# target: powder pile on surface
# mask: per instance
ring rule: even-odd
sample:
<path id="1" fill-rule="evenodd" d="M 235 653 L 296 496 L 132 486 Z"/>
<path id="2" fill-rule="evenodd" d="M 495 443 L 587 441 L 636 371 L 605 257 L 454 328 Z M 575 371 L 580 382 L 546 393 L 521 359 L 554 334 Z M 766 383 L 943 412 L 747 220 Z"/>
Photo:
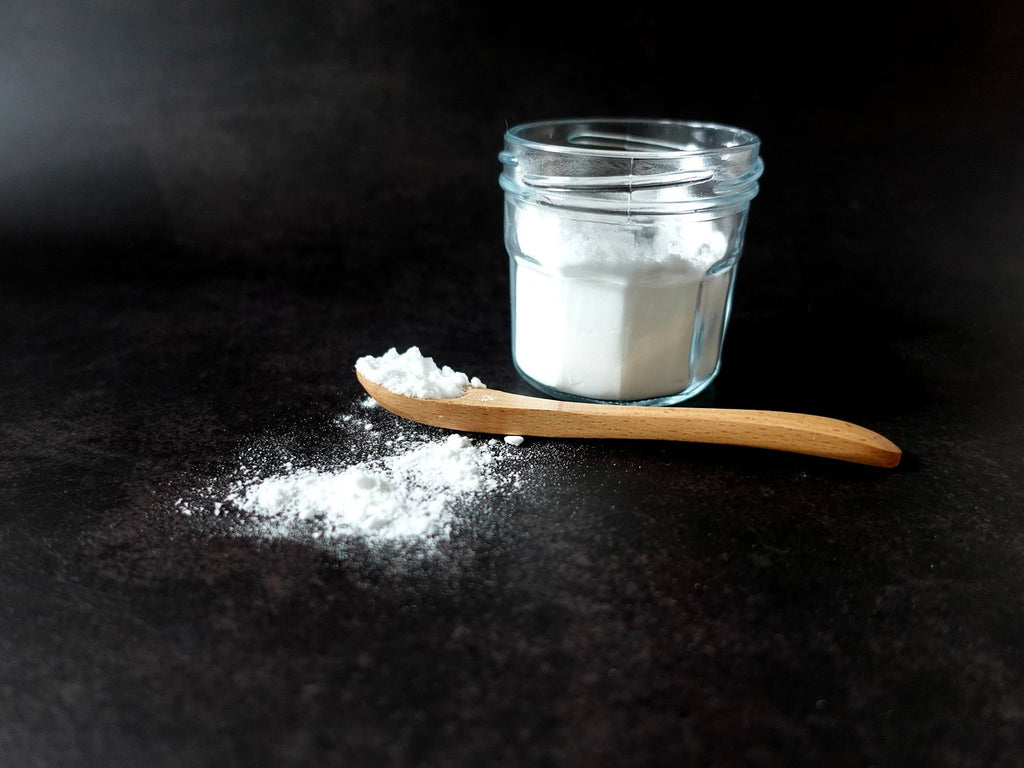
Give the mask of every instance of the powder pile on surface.
<path id="1" fill-rule="evenodd" d="M 397 348 L 391 348 L 381 357 L 365 356 L 356 360 L 356 370 L 366 378 L 397 394 L 430 399 L 448 399 L 462 396 L 470 388 L 485 388 L 484 384 L 476 377 L 471 378 L 464 373 L 456 371 L 447 365 L 439 367 L 432 358 L 423 356 L 419 348 L 413 345 L 405 353 L 398 353 Z"/>
<path id="2" fill-rule="evenodd" d="M 212 481 L 206 488 L 184 495 L 175 505 L 183 515 L 216 519 L 215 527 L 228 532 L 304 540 L 341 541 L 355 537 L 371 542 L 389 542 L 433 546 L 451 534 L 454 521 L 500 496 L 519 491 L 521 462 L 525 457 L 522 437 L 475 439 L 460 434 L 446 433 L 399 419 L 379 406 L 373 398 L 362 398 L 350 412 L 335 419 L 318 434 L 299 434 L 299 455 L 275 442 L 260 443 L 248 450 L 227 481 Z M 415 346 L 400 354 L 393 348 L 381 357 L 361 356 L 355 365 L 361 374 L 395 392 L 418 397 L 441 398 L 459 397 L 470 387 L 484 387 L 479 379 L 436 364 Z M 313 442 L 321 447 L 315 455 L 302 457 L 302 447 Z"/>
<path id="3" fill-rule="evenodd" d="M 338 469 L 305 469 L 281 473 L 239 485 L 227 496 L 227 501 L 238 508 L 278 522 L 311 521 L 322 535 L 334 536 L 355 534 L 387 539 L 437 536 L 446 533 L 451 524 L 450 511 L 455 503 L 498 489 L 501 480 L 493 470 L 494 455 L 489 445 L 475 443 L 465 436 L 453 434 L 444 439 L 415 443 L 399 452 Z"/>
<path id="4" fill-rule="evenodd" d="M 347 551 L 348 541 L 359 540 L 367 544 L 392 544 L 430 551 L 451 535 L 455 521 L 473 519 L 478 511 L 522 490 L 521 472 L 529 472 L 528 453 L 521 438 L 504 440 L 445 433 L 398 419 L 369 397 L 357 401 L 349 411 L 315 430 L 274 439 L 258 439 L 242 452 L 237 466 L 220 479 L 211 479 L 191 490 L 180 493 L 174 508 L 205 529 L 211 528 L 222 534 L 296 540 Z"/>

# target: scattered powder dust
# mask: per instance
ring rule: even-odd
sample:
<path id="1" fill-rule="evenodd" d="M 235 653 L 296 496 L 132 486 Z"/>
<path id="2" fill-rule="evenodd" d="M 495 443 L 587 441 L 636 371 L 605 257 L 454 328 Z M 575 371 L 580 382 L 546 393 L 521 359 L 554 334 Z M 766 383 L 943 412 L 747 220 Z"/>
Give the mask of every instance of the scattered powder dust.
<path id="1" fill-rule="evenodd" d="M 379 407 L 372 398 L 364 398 L 332 424 L 333 433 L 325 438 L 330 447 L 317 456 L 300 458 L 280 445 L 262 443 L 250 448 L 228 476 L 182 496 L 175 505 L 180 514 L 213 520 L 237 533 L 279 538 L 317 539 L 326 542 L 358 537 L 369 542 L 415 543 L 430 547 L 449 536 L 457 517 L 500 495 L 513 495 L 522 489 L 521 471 L 528 460 L 529 447 L 521 436 L 509 436 L 502 440 L 451 433 L 405 421 Z M 414 347 L 400 355 L 393 349 L 380 358 L 363 357 L 357 363 L 361 372 L 395 391 L 420 392 L 426 397 L 458 397 L 468 387 L 484 384 L 446 366 L 440 368 Z"/>
<path id="2" fill-rule="evenodd" d="M 233 489 L 227 498 L 229 503 L 264 517 L 316 521 L 326 535 L 333 536 L 356 533 L 389 538 L 433 536 L 445 533 L 450 509 L 455 501 L 498 489 L 498 478 L 489 470 L 494 457 L 488 446 L 475 444 L 465 436 L 453 434 L 446 438 L 415 444 L 401 452 L 342 468 L 326 470 L 311 468 L 274 475 Z"/>

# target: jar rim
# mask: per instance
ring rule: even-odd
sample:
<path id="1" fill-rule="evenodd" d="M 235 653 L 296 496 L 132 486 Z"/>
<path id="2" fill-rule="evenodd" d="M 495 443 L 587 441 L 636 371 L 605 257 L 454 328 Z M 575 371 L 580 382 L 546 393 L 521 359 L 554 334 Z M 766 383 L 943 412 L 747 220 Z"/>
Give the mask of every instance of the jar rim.
<path id="1" fill-rule="evenodd" d="M 512 126 L 505 131 L 505 141 L 521 146 L 551 152 L 579 154 L 613 158 L 625 158 L 639 156 L 655 159 L 705 155 L 760 146 L 760 137 L 748 130 L 718 122 L 668 119 L 614 117 L 592 117 L 533 121 Z M 700 131 L 718 131 L 731 135 L 736 140 L 708 146 L 676 144 L 669 139 L 655 139 L 627 132 L 611 136 L 594 135 L 594 130 L 584 137 L 633 143 L 634 147 L 611 148 L 570 142 L 574 136 L 569 135 L 564 143 L 555 143 L 525 136 L 529 132 L 549 128 L 564 128 L 575 124 L 583 127 L 601 125 L 609 127 L 627 126 L 648 127 L 659 126 Z"/>

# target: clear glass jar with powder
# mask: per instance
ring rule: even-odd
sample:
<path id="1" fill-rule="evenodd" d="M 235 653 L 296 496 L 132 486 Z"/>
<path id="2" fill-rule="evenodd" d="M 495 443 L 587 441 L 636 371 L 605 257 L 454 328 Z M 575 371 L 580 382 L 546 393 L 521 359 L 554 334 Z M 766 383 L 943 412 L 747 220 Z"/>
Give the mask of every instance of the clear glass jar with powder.
<path id="1" fill-rule="evenodd" d="M 505 243 L 510 259 L 513 361 L 521 376 L 543 392 L 562 399 L 665 405 L 680 402 L 704 390 L 717 374 L 751 199 L 756 195 L 762 168 L 759 138 L 746 130 L 717 124 L 663 120 L 575 119 L 518 125 L 506 132 L 500 181 L 505 194 Z"/>

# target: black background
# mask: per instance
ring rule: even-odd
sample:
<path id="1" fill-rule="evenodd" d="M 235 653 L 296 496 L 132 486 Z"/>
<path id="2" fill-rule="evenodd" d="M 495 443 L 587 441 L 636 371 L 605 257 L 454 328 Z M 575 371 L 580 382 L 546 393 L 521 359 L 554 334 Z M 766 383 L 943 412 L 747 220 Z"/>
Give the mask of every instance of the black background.
<path id="1" fill-rule="evenodd" d="M 1020 766 L 1024 760 L 1024 363 L 1021 310 L 1024 299 L 1024 14 L 1017 3 L 833 4 L 819 9 L 771 3 L 685 4 L 306 2 L 12 2 L 0 6 L 0 764 L 7 766 Z M 438 559 L 243 537 L 176 513 L 175 499 L 230 470 L 251 441 L 276 441 L 313 456 L 339 438 L 335 420 L 362 397 L 351 370 L 356 357 L 411 345 L 498 388 L 529 393 L 512 369 L 497 157 L 505 127 L 530 120 L 585 115 L 668 117 L 734 123 L 760 135 L 766 170 L 752 212 L 720 378 L 693 405 L 797 410 L 842 418 L 883 432 L 906 451 L 900 468 L 883 470 L 748 449 L 634 442 L 527 441 L 528 488 L 486 502 Z"/>

